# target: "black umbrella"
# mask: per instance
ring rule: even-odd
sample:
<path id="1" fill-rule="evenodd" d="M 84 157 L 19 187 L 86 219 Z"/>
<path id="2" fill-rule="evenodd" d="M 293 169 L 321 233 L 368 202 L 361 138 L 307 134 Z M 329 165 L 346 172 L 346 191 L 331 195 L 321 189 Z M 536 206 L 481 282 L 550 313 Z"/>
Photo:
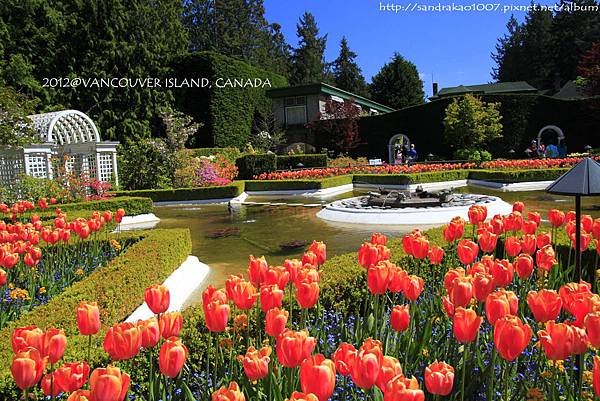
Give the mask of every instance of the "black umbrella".
<path id="1" fill-rule="evenodd" d="M 576 214 L 575 253 L 576 257 L 575 261 L 577 280 L 581 279 L 581 252 L 580 248 L 581 236 L 581 196 L 591 196 L 600 195 L 600 163 L 589 157 L 584 159 L 560 177 L 545 189 L 547 193 L 575 196 L 576 210 Z"/>

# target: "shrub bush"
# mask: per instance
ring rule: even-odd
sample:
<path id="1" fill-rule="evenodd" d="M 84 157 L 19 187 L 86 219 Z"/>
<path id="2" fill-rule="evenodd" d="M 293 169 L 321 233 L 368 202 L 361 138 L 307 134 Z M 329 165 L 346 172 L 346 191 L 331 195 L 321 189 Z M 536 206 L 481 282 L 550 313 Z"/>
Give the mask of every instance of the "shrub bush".
<path id="1" fill-rule="evenodd" d="M 168 230 L 153 230 L 112 236 L 116 239 L 126 237 L 140 239 L 105 266 L 98 269 L 88 277 L 74 284 L 45 305 L 40 306 L 25 314 L 0 331 L 0 399 L 19 399 L 9 369 L 12 359 L 11 336 L 14 328 L 31 325 L 36 325 L 44 329 L 54 327 L 58 327 L 64 330 L 69 339 L 64 359 L 68 361 L 85 360 L 88 337 L 78 335 L 75 311 L 81 301 L 97 301 L 101 312 L 102 327 L 99 334 L 93 337 L 94 346 L 92 349 L 91 362 L 96 365 L 106 364 L 109 359 L 102 346 L 103 338 L 108 327 L 125 319 L 141 304 L 145 288 L 153 284 L 163 282 L 187 257 L 191 251 L 191 237 L 188 229 L 172 229 Z"/>
<path id="2" fill-rule="evenodd" d="M 567 168 L 557 168 L 555 169 L 543 169 L 521 170 L 502 170 L 498 171 L 482 170 L 474 170 L 469 172 L 469 179 L 490 181 L 504 183 L 510 183 L 536 181 L 548 181 L 555 180 L 568 170 Z"/>
<path id="3" fill-rule="evenodd" d="M 117 196 L 143 196 L 149 198 L 154 202 L 169 201 L 177 201 L 200 200 L 233 198 L 241 194 L 244 188 L 244 181 L 235 181 L 229 185 L 214 187 L 205 187 L 191 188 L 171 189 L 149 190 L 126 191 L 118 192 Z"/>
<path id="4" fill-rule="evenodd" d="M 301 163 L 305 168 L 313 167 L 327 167 L 327 155 L 323 154 L 300 154 L 298 155 L 290 155 L 278 156 L 276 157 L 277 163 L 276 170 L 285 170 L 298 168 L 298 164 Z"/>
<path id="5" fill-rule="evenodd" d="M 251 154 L 243 156 L 236 161 L 236 165 L 238 169 L 238 178 L 247 180 L 252 179 L 255 175 L 275 171 L 277 168 L 277 160 L 276 155 L 267 153 L 268 154 Z"/>
<path id="6" fill-rule="evenodd" d="M 50 205 L 48 209 L 43 213 L 37 213 L 42 217 L 49 215 L 55 216 L 55 207 L 59 208 L 65 213 L 70 214 L 82 212 L 86 212 L 86 217 L 89 217 L 91 211 L 102 211 L 109 210 L 113 212 L 122 207 L 128 216 L 143 214 L 152 213 L 153 209 L 152 199 L 148 197 L 134 196 L 127 196 L 123 195 L 112 198 L 106 200 Z M 126 191 L 116 194 L 126 194 Z M 128 191 L 130 192 L 139 192 L 137 191 Z"/>
<path id="7" fill-rule="evenodd" d="M 245 186 L 245 191 L 270 191 L 293 190 L 316 190 L 329 188 L 353 183 L 352 182 L 352 175 L 345 175 L 343 176 L 339 176 L 321 179 L 322 180 L 278 180 L 274 181 L 268 180 L 258 180 L 246 181 Z"/>
<path id="8" fill-rule="evenodd" d="M 468 179 L 469 171 L 465 170 L 452 170 L 450 171 L 443 171 L 407 174 L 355 174 L 353 180 L 354 184 L 367 183 L 365 184 L 388 185 L 402 185 L 428 183 L 448 181 Z"/>

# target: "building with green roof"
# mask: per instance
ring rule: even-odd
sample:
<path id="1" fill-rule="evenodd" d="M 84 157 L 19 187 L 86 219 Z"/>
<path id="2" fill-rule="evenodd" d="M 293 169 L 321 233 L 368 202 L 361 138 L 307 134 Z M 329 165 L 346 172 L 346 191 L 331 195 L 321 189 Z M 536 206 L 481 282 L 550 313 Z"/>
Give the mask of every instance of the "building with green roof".
<path id="1" fill-rule="evenodd" d="M 434 91 L 434 95 L 429 98 L 431 100 L 435 100 L 455 96 L 460 96 L 468 94 L 477 95 L 517 94 L 539 94 L 539 90 L 524 81 L 519 81 L 517 82 L 506 82 L 472 85 L 461 85 L 454 87 L 443 88 L 436 92 Z"/>

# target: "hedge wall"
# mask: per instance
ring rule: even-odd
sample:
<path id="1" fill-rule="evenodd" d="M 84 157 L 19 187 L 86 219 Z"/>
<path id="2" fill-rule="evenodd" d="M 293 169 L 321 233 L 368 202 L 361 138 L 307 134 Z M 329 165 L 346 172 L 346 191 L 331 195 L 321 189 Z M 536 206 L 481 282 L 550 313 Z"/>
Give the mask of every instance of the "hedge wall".
<path id="1" fill-rule="evenodd" d="M 537 138 L 539 130 L 548 125 L 555 125 L 562 129 L 565 135 L 569 153 L 581 151 L 589 144 L 593 147 L 600 147 L 600 138 L 597 134 L 600 130 L 600 120 L 595 113 L 591 112 L 592 99 L 578 100 L 563 100 L 541 95 L 486 95 L 480 97 L 487 102 L 500 102 L 504 137 L 489 145 L 489 150 L 496 156 L 510 156 L 508 151 L 512 149 L 516 151 L 516 155 L 520 157 L 532 139 Z M 360 137 L 365 144 L 356 149 L 352 154 L 374 158 L 388 159 L 388 142 L 394 134 L 405 134 L 414 142 L 420 155 L 432 154 L 450 159 L 455 149 L 445 144 L 443 120 L 445 116 L 445 109 L 452 99 L 440 99 L 417 106 L 410 107 L 393 112 L 376 116 L 364 117 L 359 120 Z M 319 143 L 317 147 L 326 146 L 328 138 L 319 138 L 324 143 Z"/>
<path id="2" fill-rule="evenodd" d="M 173 90 L 178 107 L 181 111 L 193 117 L 196 121 L 204 124 L 197 133 L 195 139 L 196 145 L 203 146 L 230 147 L 243 148 L 248 142 L 256 112 L 264 113 L 271 113 L 271 100 L 266 97 L 265 92 L 272 87 L 281 87 L 289 85 L 285 77 L 267 71 L 259 69 L 236 59 L 212 52 L 199 52 L 178 58 L 174 63 L 173 68 L 178 78 L 208 78 L 210 85 L 203 88 L 182 88 Z M 247 80 L 256 78 L 270 81 L 271 87 L 219 87 L 225 82 L 218 80 L 236 79 Z"/>
<path id="3" fill-rule="evenodd" d="M 166 201 L 177 201 L 198 200 L 219 199 L 234 198 L 242 193 L 244 189 L 244 181 L 235 181 L 229 185 L 216 187 L 207 187 L 172 189 L 143 190 L 127 191 L 121 191 L 116 194 L 119 196 L 144 196 L 155 202 Z"/>
<path id="4" fill-rule="evenodd" d="M 251 180 L 255 176 L 263 173 L 272 172 L 277 169 L 277 158 L 275 154 L 269 153 L 267 154 L 251 154 L 243 156 L 236 161 L 236 165 L 238 169 L 238 179 Z"/>
<path id="5" fill-rule="evenodd" d="M 107 210 L 114 211 L 120 208 L 125 210 L 127 215 L 134 215 L 150 213 L 152 212 L 153 208 L 152 200 L 141 194 L 139 195 L 122 196 L 117 194 L 119 196 L 107 200 L 91 201 L 73 203 L 54 205 L 49 205 L 48 212 L 54 214 L 55 206 L 59 208 L 64 212 L 95 211 L 103 211 Z M 129 191 L 133 193 L 138 191 Z"/>
<path id="6" fill-rule="evenodd" d="M 506 171 L 498 170 L 499 171 L 481 170 L 472 171 L 468 174 L 470 179 L 481 180 L 504 183 L 510 183 L 536 181 L 548 181 L 555 180 L 570 169 L 566 168 L 557 168 L 555 169 L 543 169 L 521 170 L 510 170 Z"/>
<path id="7" fill-rule="evenodd" d="M 463 180 L 468 178 L 469 174 L 469 170 L 453 170 L 451 171 L 445 171 L 421 173 L 409 174 L 355 174 L 353 180 L 354 184 L 367 183 L 365 184 L 386 185 L 403 185 L 438 182 L 458 180 Z"/>
<path id="8" fill-rule="evenodd" d="M 319 180 L 258 180 L 246 181 L 245 186 L 245 191 L 270 191 L 293 190 L 316 190 L 329 188 L 353 183 L 352 182 L 352 175 L 346 175 L 342 176 L 332 177 Z"/>
<path id="9" fill-rule="evenodd" d="M 327 167 L 327 155 L 323 154 L 301 154 L 297 155 L 276 156 L 277 163 L 276 170 L 285 170 L 298 168 L 297 167 L 300 162 L 304 167 L 309 168 Z"/>
<path id="10" fill-rule="evenodd" d="M 74 284 L 46 304 L 35 308 L 0 330 L 0 399 L 19 399 L 9 369 L 12 358 L 11 335 L 14 328 L 30 325 L 36 325 L 44 329 L 54 327 L 62 328 L 68 336 L 68 343 L 64 361 L 86 360 L 85 353 L 87 349 L 87 337 L 78 335 L 76 319 L 76 308 L 81 301 L 97 301 L 101 312 L 102 327 L 99 334 L 93 337 L 94 348 L 91 357 L 92 363 L 96 365 L 108 363 L 108 357 L 103 349 L 102 344 L 106 330 L 114 324 L 122 321 L 134 311 L 143 301 L 143 291 L 150 285 L 163 282 L 187 257 L 191 252 L 191 239 L 189 229 L 170 229 L 168 230 L 152 230 L 134 233 L 125 233 L 120 236 L 139 237 L 139 241 L 129 247 L 120 255 L 82 280 Z"/>

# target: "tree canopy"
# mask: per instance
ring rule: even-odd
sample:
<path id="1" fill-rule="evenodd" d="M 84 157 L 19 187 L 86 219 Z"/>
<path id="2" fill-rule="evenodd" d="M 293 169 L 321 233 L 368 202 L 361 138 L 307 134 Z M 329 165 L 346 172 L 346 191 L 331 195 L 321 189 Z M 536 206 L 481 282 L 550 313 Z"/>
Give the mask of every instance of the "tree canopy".
<path id="1" fill-rule="evenodd" d="M 346 37 L 342 37 L 340 44 L 340 50 L 338 58 L 333 63 L 333 78 L 335 86 L 339 88 L 359 95 L 366 96 L 368 95 L 367 86 L 365 79 L 356 61 L 357 54 L 350 49 Z"/>
<path id="2" fill-rule="evenodd" d="M 326 48 L 327 36 L 319 36 L 319 32 L 315 18 L 311 13 L 307 12 L 301 17 L 297 27 L 297 32 L 299 40 L 299 46 L 293 50 L 290 81 L 293 85 L 308 84 L 324 81 L 326 76 L 326 66 L 324 53 Z"/>
<path id="3" fill-rule="evenodd" d="M 373 100 L 388 106 L 398 109 L 414 105 L 423 104 L 425 95 L 423 89 L 423 83 L 419 76 L 416 66 L 411 62 L 403 58 L 400 54 L 396 53 L 390 62 L 384 65 L 380 71 L 374 76 L 370 89 Z"/>
<path id="4" fill-rule="evenodd" d="M 0 86 L 0 146 L 18 146 L 25 145 L 32 142 L 35 136 L 31 121 L 27 116 L 34 113 L 35 101 L 15 91 L 13 88 Z"/>

